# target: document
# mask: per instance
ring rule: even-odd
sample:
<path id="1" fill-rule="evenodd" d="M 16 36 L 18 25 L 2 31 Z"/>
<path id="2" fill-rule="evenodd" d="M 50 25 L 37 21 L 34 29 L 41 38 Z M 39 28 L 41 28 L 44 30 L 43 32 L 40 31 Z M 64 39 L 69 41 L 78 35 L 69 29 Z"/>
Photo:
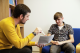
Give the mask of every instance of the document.
<path id="1" fill-rule="evenodd" d="M 38 43 L 39 44 L 44 44 L 51 43 L 49 42 L 53 39 L 54 35 L 50 35 L 52 36 L 40 36 Z"/>

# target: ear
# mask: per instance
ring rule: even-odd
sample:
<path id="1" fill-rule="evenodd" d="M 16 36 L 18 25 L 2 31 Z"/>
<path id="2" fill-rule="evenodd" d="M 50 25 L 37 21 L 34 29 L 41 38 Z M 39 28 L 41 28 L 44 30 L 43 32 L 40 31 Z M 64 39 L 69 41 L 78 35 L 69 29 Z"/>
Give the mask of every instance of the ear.
<path id="1" fill-rule="evenodd" d="M 21 14 L 20 17 L 20 19 L 23 19 L 23 14 Z"/>

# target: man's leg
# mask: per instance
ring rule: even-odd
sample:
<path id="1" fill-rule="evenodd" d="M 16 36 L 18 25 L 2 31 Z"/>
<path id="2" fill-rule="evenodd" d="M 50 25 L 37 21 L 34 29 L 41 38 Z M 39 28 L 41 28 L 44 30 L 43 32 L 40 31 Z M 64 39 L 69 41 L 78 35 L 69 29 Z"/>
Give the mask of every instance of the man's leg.
<path id="1" fill-rule="evenodd" d="M 63 47 L 61 47 L 64 52 L 65 53 L 74 53 L 75 49 L 74 45 L 71 43 L 66 43 L 61 46 Z"/>
<path id="2" fill-rule="evenodd" d="M 61 47 L 58 45 L 51 45 L 50 52 L 51 53 L 60 53 L 61 51 Z"/>
<path id="3" fill-rule="evenodd" d="M 14 47 L 10 49 L 0 50 L 1 53 L 32 53 L 32 47 L 26 46 L 21 49 L 17 49 L 16 47 Z"/>
<path id="4" fill-rule="evenodd" d="M 10 53 L 10 50 L 12 49 L 2 49 L 4 50 L 0 50 L 0 53 Z"/>
<path id="5" fill-rule="evenodd" d="M 32 47 L 28 46 L 23 47 L 22 49 L 18 49 L 14 47 L 12 48 L 11 53 L 32 53 Z"/>

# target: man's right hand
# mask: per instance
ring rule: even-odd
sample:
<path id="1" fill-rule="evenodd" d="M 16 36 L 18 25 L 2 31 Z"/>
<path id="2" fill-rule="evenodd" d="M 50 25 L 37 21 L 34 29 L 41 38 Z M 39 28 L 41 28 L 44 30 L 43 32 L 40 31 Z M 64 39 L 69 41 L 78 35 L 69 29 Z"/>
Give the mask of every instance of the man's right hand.
<path id="1" fill-rule="evenodd" d="M 54 44 L 58 43 L 56 42 L 58 41 L 53 41 L 52 39 L 51 43 Z"/>
<path id="2" fill-rule="evenodd" d="M 37 35 L 42 32 L 42 29 L 39 27 L 37 27 L 34 31 L 36 34 Z"/>

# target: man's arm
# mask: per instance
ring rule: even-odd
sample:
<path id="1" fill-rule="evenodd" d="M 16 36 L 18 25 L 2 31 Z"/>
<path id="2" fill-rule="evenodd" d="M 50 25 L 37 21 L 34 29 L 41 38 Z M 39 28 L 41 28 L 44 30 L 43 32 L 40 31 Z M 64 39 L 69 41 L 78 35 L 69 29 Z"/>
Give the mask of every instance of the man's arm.
<path id="1" fill-rule="evenodd" d="M 60 42 L 58 41 L 57 40 L 56 45 L 61 45 L 65 43 L 70 43 L 68 42 L 73 43 L 74 42 L 74 38 L 72 34 L 69 35 L 70 39 L 65 41 Z"/>
<path id="2" fill-rule="evenodd" d="M 74 39 L 73 34 L 71 34 L 69 35 L 70 39 L 65 41 L 60 42 L 58 41 L 53 41 L 52 39 L 51 43 L 58 45 L 62 45 L 62 44 L 70 42 L 73 43 L 74 41 Z M 48 36 L 51 36 L 51 34 L 48 34 Z"/>
<path id="3" fill-rule="evenodd" d="M 73 35 L 74 33 L 72 28 L 69 24 L 67 28 L 68 28 L 69 38 L 71 39 L 64 41 L 55 43 L 57 44 L 55 45 L 59 45 L 70 42 L 71 43 L 75 42 L 74 41 L 74 36 Z"/>
<path id="4" fill-rule="evenodd" d="M 61 45 L 65 43 L 69 43 L 67 42 L 73 43 L 74 42 L 74 38 L 73 34 L 74 34 L 72 27 L 69 25 L 67 26 L 68 30 L 69 38 L 71 38 L 65 41 L 60 42 L 58 41 L 57 40 L 56 45 Z"/>
<path id="5" fill-rule="evenodd" d="M 36 42 L 31 41 L 26 45 L 29 46 L 35 46 L 36 44 Z"/>
<path id="6" fill-rule="evenodd" d="M 48 33 L 47 36 L 51 36 L 51 35 L 53 31 L 53 25 L 55 24 L 52 24 L 49 30 L 48 29 Z M 52 45 L 53 44 L 56 44 L 56 41 L 51 40 Z"/>
<path id="7" fill-rule="evenodd" d="M 15 29 L 14 25 L 12 23 L 8 23 L 5 22 L 1 24 L 4 24 L 2 28 L 4 33 L 6 37 L 9 41 L 9 42 L 15 46 L 15 47 L 20 49 L 24 47 L 26 45 L 34 38 L 34 34 L 32 33 L 28 35 L 28 36 L 23 39 L 20 38 L 16 32 Z M 38 31 L 39 33 L 40 28 L 39 31 L 37 28 L 36 33 Z M 6 27 L 5 28 L 5 26 L 6 26 Z"/>
<path id="8" fill-rule="evenodd" d="M 70 42 L 73 43 L 74 41 L 74 39 L 73 34 L 71 34 L 69 35 L 70 39 L 65 41 L 61 41 L 64 43 Z"/>
<path id="9" fill-rule="evenodd" d="M 50 32 L 49 34 L 48 32 L 47 36 L 51 36 Z"/>
<path id="10" fill-rule="evenodd" d="M 53 44 L 56 44 L 56 41 L 51 40 L 52 45 Z M 51 36 L 50 32 L 49 34 L 48 32 L 47 36 Z"/>
<path id="11" fill-rule="evenodd" d="M 19 38 L 23 39 L 20 31 L 20 27 L 18 23 L 17 28 L 17 30 Z M 25 45 L 30 46 L 34 46 L 35 44 L 36 43 L 32 41 L 28 41 L 30 42 Z"/>

